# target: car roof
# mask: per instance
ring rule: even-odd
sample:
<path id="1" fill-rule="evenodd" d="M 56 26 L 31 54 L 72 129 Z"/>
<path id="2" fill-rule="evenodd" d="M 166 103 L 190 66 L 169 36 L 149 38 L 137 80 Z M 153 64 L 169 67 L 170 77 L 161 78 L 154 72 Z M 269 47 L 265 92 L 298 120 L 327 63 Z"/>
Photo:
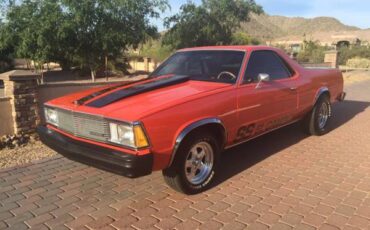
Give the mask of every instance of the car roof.
<path id="1" fill-rule="evenodd" d="M 252 46 L 244 45 L 242 46 L 207 46 L 199 47 L 187 48 L 179 50 L 180 51 L 193 51 L 210 50 L 231 50 L 242 51 L 261 50 L 275 50 L 275 48 L 267 46 Z"/>

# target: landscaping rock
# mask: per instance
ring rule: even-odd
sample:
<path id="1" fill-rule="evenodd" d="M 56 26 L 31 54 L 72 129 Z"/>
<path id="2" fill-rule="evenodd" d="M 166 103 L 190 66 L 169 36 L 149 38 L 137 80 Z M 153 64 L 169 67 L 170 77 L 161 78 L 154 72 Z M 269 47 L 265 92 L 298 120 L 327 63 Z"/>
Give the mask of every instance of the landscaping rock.
<path id="1" fill-rule="evenodd" d="M 31 134 L 33 135 L 25 134 L 18 134 L 16 135 L 6 135 L 1 137 L 0 140 L 0 150 L 5 148 L 12 149 L 13 149 L 17 147 L 21 147 L 26 145 L 29 143 L 33 143 L 37 140 L 38 140 L 37 134 Z"/>

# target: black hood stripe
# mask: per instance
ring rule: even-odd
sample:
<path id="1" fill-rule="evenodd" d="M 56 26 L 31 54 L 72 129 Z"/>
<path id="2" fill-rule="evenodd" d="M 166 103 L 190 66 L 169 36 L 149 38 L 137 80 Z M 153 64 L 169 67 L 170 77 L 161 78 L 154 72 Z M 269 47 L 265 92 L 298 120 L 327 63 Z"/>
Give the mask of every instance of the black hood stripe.
<path id="1" fill-rule="evenodd" d="M 74 102 L 75 105 L 82 105 L 86 102 L 92 99 L 101 95 L 119 88 L 122 87 L 135 84 L 141 82 L 149 80 L 146 78 L 144 79 L 138 80 L 136 81 L 128 82 L 121 84 L 116 85 L 111 87 L 106 88 L 102 90 L 95 92 L 80 99 L 75 101 Z"/>
<path id="2" fill-rule="evenodd" d="M 96 108 L 100 108 L 108 105 L 123 99 L 126 98 L 143 93 L 157 89 L 177 84 L 185 82 L 189 80 L 189 76 L 171 76 L 173 77 L 164 78 L 146 83 L 141 84 L 115 91 L 107 95 L 90 102 L 85 105 L 87 106 Z"/>

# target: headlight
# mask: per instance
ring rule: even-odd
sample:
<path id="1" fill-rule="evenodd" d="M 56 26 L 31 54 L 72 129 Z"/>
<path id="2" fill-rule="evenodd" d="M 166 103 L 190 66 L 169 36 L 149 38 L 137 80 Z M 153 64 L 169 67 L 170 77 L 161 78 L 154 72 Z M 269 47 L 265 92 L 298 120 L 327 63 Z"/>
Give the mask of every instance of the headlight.
<path id="1" fill-rule="evenodd" d="M 45 112 L 45 116 L 46 122 L 52 124 L 56 126 L 58 126 L 58 114 L 56 110 L 52 108 L 47 107 L 46 106 L 44 110 Z"/>
<path id="2" fill-rule="evenodd" d="M 142 125 L 137 125 L 123 124 L 111 122 L 109 123 L 110 131 L 110 141 L 117 144 L 134 148 L 142 148 L 147 147 L 149 146 L 147 138 L 141 126 Z"/>

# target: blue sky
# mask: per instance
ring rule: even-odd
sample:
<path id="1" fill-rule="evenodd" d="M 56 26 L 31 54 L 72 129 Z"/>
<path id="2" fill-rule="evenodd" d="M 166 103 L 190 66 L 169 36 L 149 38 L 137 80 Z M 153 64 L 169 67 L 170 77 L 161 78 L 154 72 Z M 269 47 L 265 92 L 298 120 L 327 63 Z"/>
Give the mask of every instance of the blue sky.
<path id="1" fill-rule="evenodd" d="M 294 16 L 309 18 L 320 16 L 326 16 L 335 17 L 345 24 L 355 26 L 362 28 L 370 28 L 370 0 L 256 0 L 257 3 L 263 6 L 265 12 L 271 15 Z M 171 7 L 171 11 L 169 10 L 164 14 L 162 16 L 163 18 L 174 13 L 178 12 L 181 5 L 187 2 L 187 0 L 169 0 Z M 163 30 L 162 21 L 155 22 L 161 30 Z M 193 2 L 199 4 L 202 0 L 193 0 Z"/>

